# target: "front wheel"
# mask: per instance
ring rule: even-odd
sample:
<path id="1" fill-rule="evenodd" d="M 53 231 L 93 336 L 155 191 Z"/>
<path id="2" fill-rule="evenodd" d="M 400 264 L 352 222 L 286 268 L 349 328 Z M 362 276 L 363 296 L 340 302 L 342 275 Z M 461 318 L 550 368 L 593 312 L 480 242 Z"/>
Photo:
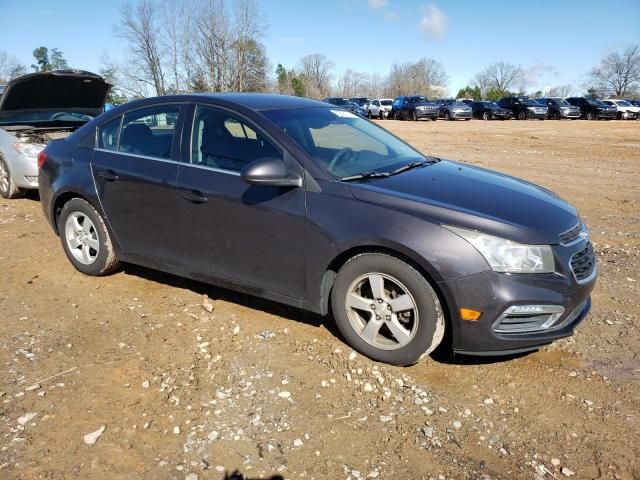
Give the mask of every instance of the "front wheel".
<path id="1" fill-rule="evenodd" d="M 7 164 L 3 158 L 0 158 L 0 196 L 6 199 L 13 199 L 22 196 L 23 190 L 16 186 L 12 178 L 11 173 Z"/>
<path id="2" fill-rule="evenodd" d="M 488 111 L 484 111 L 486 112 L 483 112 L 482 117 L 485 121 L 487 121 L 491 120 L 491 115 Z"/>
<path id="3" fill-rule="evenodd" d="M 594 120 L 595 116 L 593 112 L 592 111 L 588 111 L 590 112 L 587 112 L 586 117 L 587 120 Z"/>
<path id="4" fill-rule="evenodd" d="M 522 111 L 520 111 L 517 116 L 518 120 L 526 120 L 527 118 L 526 112 Z"/>
<path id="5" fill-rule="evenodd" d="M 413 109 L 410 113 L 410 117 L 411 121 L 417 121 L 417 116 L 415 111 Z"/>
<path id="6" fill-rule="evenodd" d="M 86 200 L 79 198 L 73 198 L 64 205 L 58 220 L 58 230 L 64 250 L 68 258 L 77 270 L 88 275 L 101 276 L 110 273 L 119 267 L 119 262 L 116 258 L 111 240 L 105 224 L 98 212 Z"/>
<path id="7" fill-rule="evenodd" d="M 393 256 L 381 253 L 368 253 L 354 256 L 339 271 L 331 293 L 332 312 L 340 332 L 354 349 L 375 360 L 397 365 L 412 365 L 437 348 L 444 336 L 445 324 L 438 296 L 423 275 L 410 265 Z"/>
<path id="8" fill-rule="evenodd" d="M 367 113 L 367 117 L 368 119 L 372 119 L 372 115 L 371 110 L 368 110 Z"/>

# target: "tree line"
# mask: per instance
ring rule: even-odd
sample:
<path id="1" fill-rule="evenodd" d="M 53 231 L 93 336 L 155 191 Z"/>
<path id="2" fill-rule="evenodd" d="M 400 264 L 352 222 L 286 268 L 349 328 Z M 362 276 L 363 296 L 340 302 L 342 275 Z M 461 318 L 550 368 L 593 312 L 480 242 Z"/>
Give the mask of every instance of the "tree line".
<path id="1" fill-rule="evenodd" d="M 150 96 L 192 92 L 257 91 L 321 98 L 332 95 L 346 97 L 362 96 L 375 97 L 394 97 L 401 94 L 420 94 L 430 98 L 447 96 L 448 75 L 443 64 L 431 58 L 421 58 L 414 62 L 394 63 L 386 76 L 348 69 L 337 74 L 334 62 L 321 53 L 308 54 L 289 67 L 279 62 L 275 68 L 270 64 L 262 41 L 268 26 L 255 0 L 130 0 L 123 4 L 113 28 L 114 35 L 124 42 L 126 48 L 119 60 L 107 54 L 102 56 L 100 74 L 113 84 L 110 101 L 117 103 Z M 607 54 L 589 71 L 587 83 L 583 86 L 587 94 L 597 97 L 612 96 L 640 96 L 640 46 L 632 45 L 624 49 Z M 527 79 L 523 67 L 504 61 L 491 64 L 475 75 L 467 86 L 459 90 L 456 97 L 495 100 L 508 94 L 525 94 Z M 49 71 L 70 67 L 61 50 L 42 46 L 32 51 L 35 62 L 31 65 L 32 71 Z M 0 51 L 0 84 L 29 72 L 28 68 L 7 52 Z M 573 85 L 560 85 L 543 92 L 528 92 L 532 96 L 568 96 L 577 92 Z"/>

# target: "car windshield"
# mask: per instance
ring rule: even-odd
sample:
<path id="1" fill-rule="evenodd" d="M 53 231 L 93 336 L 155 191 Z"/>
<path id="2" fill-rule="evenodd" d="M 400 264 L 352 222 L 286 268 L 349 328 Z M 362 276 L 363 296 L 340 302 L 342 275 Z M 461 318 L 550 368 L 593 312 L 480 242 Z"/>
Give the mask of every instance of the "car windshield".
<path id="1" fill-rule="evenodd" d="M 414 162 L 424 162 L 426 157 L 382 128 L 347 111 L 329 108 L 298 108 L 293 109 L 266 111 L 262 112 L 291 138 L 311 157 L 332 175 L 338 178 L 348 177 L 368 172 L 388 172 Z"/>
<path id="2" fill-rule="evenodd" d="M 628 102 L 623 100 L 619 100 L 615 102 L 619 106 L 631 107 L 632 105 Z"/>
<path id="3" fill-rule="evenodd" d="M 521 101 L 527 105 L 530 106 L 538 106 L 542 105 L 535 100 L 536 99 L 532 99 L 528 98 L 530 99 L 522 99 Z"/>
<path id="4" fill-rule="evenodd" d="M 587 102 L 592 105 L 595 106 L 600 106 L 607 105 L 605 104 L 599 100 L 595 99 L 587 99 Z"/>
<path id="5" fill-rule="evenodd" d="M 85 123 L 91 120 L 93 117 L 89 115 L 82 113 L 70 111 L 45 111 L 43 112 L 31 112 L 17 113 L 13 115 L 8 114 L 11 112 L 3 112 L 0 124 L 10 125 L 15 124 L 34 125 L 56 123 L 56 124 L 68 122 L 69 123 L 76 123 L 80 122 Z"/>
<path id="6" fill-rule="evenodd" d="M 498 104 L 495 102 L 485 102 L 484 106 L 486 107 L 493 108 L 500 108 Z"/>
<path id="7" fill-rule="evenodd" d="M 383 106 L 391 106 L 393 102 L 392 100 L 381 100 L 380 103 Z"/>
<path id="8" fill-rule="evenodd" d="M 562 99 L 551 99 L 551 102 L 556 105 L 561 106 L 570 106 L 570 105 L 566 100 Z"/>
<path id="9" fill-rule="evenodd" d="M 342 98 L 343 99 L 338 98 L 336 99 L 334 99 L 331 103 L 335 104 L 336 105 L 352 105 L 352 101 L 351 103 L 349 100 Z"/>
<path id="10" fill-rule="evenodd" d="M 426 103 L 427 101 L 425 97 L 419 96 L 421 97 L 410 97 L 409 99 L 409 103 Z"/>

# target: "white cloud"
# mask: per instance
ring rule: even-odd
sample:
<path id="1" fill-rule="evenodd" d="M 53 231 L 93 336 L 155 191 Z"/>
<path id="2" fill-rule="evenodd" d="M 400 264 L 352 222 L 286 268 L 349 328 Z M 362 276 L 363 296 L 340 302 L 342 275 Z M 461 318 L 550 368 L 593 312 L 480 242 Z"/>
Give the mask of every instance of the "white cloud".
<path id="1" fill-rule="evenodd" d="M 395 21 L 399 19 L 399 14 L 394 11 L 389 10 L 385 10 L 384 13 L 384 19 L 388 21 Z"/>
<path id="2" fill-rule="evenodd" d="M 548 81 L 551 78 L 559 77 L 559 71 L 554 67 L 544 63 L 541 59 L 536 59 L 533 64 L 528 67 L 523 69 L 524 76 L 523 81 L 523 86 L 536 86 L 544 81 Z"/>
<path id="3" fill-rule="evenodd" d="M 441 39 L 446 35 L 448 24 L 448 16 L 443 12 L 434 4 L 430 4 L 425 9 L 424 14 L 420 20 L 418 28 L 423 37 L 430 38 Z"/>
<path id="4" fill-rule="evenodd" d="M 379 9 L 387 6 L 388 4 L 388 0 L 368 0 L 368 6 L 373 9 Z"/>

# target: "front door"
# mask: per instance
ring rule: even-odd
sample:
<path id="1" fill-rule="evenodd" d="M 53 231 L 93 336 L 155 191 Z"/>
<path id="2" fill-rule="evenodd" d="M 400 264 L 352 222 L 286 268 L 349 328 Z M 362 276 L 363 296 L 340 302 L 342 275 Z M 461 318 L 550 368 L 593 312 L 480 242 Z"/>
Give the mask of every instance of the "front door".
<path id="1" fill-rule="evenodd" d="M 98 145 L 94 153 L 92 172 L 99 198 L 109 224 L 122 248 L 125 252 L 163 261 L 175 265 L 178 258 L 180 239 L 176 219 L 180 205 L 176 184 L 179 166 L 178 157 L 178 142 L 173 139 L 180 111 L 187 109 L 177 104 L 166 104 L 161 106 L 148 107 L 132 111 L 103 125 L 98 132 Z"/>
<path id="2" fill-rule="evenodd" d="M 188 152 L 184 152 L 178 178 L 179 191 L 182 198 L 179 218 L 182 236 L 182 252 L 189 269 L 239 284 L 300 299 L 305 296 L 305 240 L 306 212 L 304 188 L 278 187 L 250 185 L 241 180 L 240 173 L 245 166 L 258 158 L 275 157 L 285 160 L 284 151 L 243 117 L 225 109 L 209 106 L 196 106 Z"/>

